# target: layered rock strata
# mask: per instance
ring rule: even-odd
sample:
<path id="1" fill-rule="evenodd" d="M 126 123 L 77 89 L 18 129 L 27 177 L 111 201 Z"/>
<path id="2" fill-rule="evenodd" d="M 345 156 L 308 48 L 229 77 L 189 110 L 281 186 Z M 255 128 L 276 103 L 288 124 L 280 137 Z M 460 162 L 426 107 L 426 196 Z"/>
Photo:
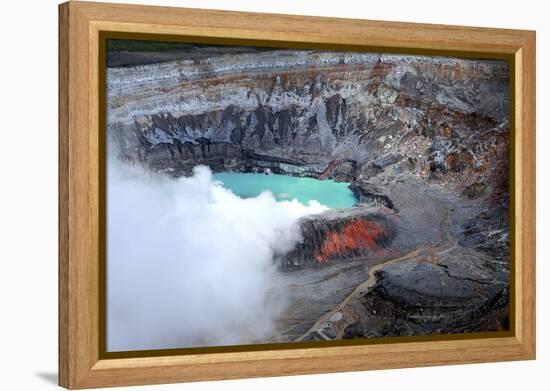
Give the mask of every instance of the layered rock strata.
<path id="1" fill-rule="evenodd" d="M 462 171 L 467 168 L 482 169 L 484 155 L 498 136 L 507 137 L 509 105 L 508 64 L 502 61 L 453 59 L 444 57 L 398 56 L 367 53 L 342 53 L 323 51 L 274 50 L 234 54 L 229 48 L 226 54 L 222 51 L 215 56 L 194 60 L 189 59 L 138 66 L 107 68 L 108 133 L 120 146 L 119 153 L 127 159 L 142 161 L 156 170 L 166 170 L 178 175 L 188 174 L 195 164 L 207 164 L 217 171 L 271 170 L 272 172 L 330 178 L 349 181 L 361 176 L 371 176 L 398 162 L 429 168 L 433 172 Z M 410 147 L 412 140 L 426 144 L 420 151 Z"/>

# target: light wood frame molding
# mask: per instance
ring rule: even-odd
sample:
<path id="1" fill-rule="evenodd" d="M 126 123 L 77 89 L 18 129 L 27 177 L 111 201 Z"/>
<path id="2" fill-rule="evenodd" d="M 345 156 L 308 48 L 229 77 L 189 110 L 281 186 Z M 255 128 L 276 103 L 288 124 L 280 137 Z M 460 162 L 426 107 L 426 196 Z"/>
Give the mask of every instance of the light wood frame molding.
<path id="1" fill-rule="evenodd" d="M 535 53 L 535 32 L 530 31 L 281 15 L 71 1 L 59 5 L 59 384 L 69 389 L 302 374 L 531 359 L 535 358 Z M 512 162 L 513 223 L 511 229 L 513 270 L 511 307 L 515 321 L 511 333 L 504 337 L 423 341 L 395 341 L 388 343 L 217 353 L 203 353 L 166 356 L 104 359 L 99 356 L 99 311 L 100 193 L 99 96 L 99 35 L 103 31 L 201 37 L 211 39 L 231 39 L 270 42 L 288 42 L 303 45 L 340 45 L 370 50 L 433 54 L 448 53 L 471 56 L 507 58 L 512 65 L 511 86 L 513 108 L 511 142 L 516 147 Z"/>

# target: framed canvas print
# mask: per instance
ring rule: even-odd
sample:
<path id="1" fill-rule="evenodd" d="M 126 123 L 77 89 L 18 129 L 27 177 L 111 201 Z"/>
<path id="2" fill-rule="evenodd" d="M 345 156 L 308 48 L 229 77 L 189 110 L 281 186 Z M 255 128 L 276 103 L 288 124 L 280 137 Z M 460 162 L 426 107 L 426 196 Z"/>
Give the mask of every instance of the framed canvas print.
<path id="1" fill-rule="evenodd" d="M 60 266 L 60 386 L 82 388 L 527 359 L 535 358 L 535 32 L 525 31 L 79 2 L 60 4 Z"/>

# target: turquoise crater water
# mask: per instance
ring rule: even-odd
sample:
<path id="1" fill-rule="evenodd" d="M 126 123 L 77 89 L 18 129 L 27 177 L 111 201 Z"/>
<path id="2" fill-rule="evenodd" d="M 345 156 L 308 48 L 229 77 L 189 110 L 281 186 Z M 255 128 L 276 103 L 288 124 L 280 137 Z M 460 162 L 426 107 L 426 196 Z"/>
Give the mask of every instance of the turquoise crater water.
<path id="1" fill-rule="evenodd" d="M 350 183 L 342 182 L 336 182 L 332 180 L 320 180 L 312 178 L 296 177 L 284 175 L 272 174 L 268 175 L 264 174 L 250 173 L 216 173 L 213 177 L 222 182 L 224 186 L 237 195 L 244 198 L 254 197 L 267 190 L 272 192 L 277 200 L 280 201 L 296 199 L 300 202 L 305 205 L 311 200 L 315 200 L 324 205 L 330 208 L 349 208 L 356 204 L 357 200 L 352 192 L 348 187 Z"/>

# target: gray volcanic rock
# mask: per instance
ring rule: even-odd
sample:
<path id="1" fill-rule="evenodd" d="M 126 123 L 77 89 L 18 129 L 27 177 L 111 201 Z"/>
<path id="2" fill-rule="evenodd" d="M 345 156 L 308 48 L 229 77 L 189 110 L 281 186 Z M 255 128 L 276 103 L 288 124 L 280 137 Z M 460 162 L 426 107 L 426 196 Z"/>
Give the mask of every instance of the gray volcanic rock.
<path id="1" fill-rule="evenodd" d="M 385 193 L 399 208 L 395 221 L 396 235 L 380 255 L 369 254 L 363 259 L 368 268 L 368 277 L 330 311 L 323 314 L 297 340 L 324 340 L 338 338 L 364 338 L 508 330 L 510 326 L 509 305 L 510 268 L 507 214 L 499 207 L 487 209 L 486 201 L 472 200 L 446 190 L 438 183 L 421 184 L 406 174 L 396 174 L 390 170 L 371 179 L 377 187 L 386 182 Z"/>
<path id="2" fill-rule="evenodd" d="M 351 208 L 330 210 L 317 215 L 304 217 L 299 221 L 302 239 L 295 249 L 286 255 L 281 262 L 283 270 L 300 269 L 306 267 L 323 267 L 335 262 L 348 262 L 373 256 L 379 251 L 390 246 L 397 233 L 397 218 L 385 207 L 362 206 Z"/>
<path id="3" fill-rule="evenodd" d="M 507 209 L 498 206 L 487 210 L 485 210 L 465 222 L 459 235 L 458 243 L 462 246 L 474 249 L 490 256 L 495 260 L 507 263 L 510 253 L 510 249 L 509 234 L 510 230 Z"/>
<path id="4" fill-rule="evenodd" d="M 441 171 L 480 167 L 486 150 L 475 151 L 471 136 L 492 130 L 506 132 L 509 108 L 508 65 L 504 61 L 456 59 L 451 58 L 300 50 L 238 51 L 216 50 L 213 56 L 181 54 L 179 60 L 135 66 L 111 67 L 107 70 L 108 133 L 126 159 L 141 161 L 157 170 L 167 170 L 176 175 L 187 175 L 194 164 L 208 164 L 215 170 L 247 170 L 254 169 L 348 181 L 362 175 L 371 176 L 404 159 L 415 160 L 416 171 L 427 167 Z M 410 148 L 410 140 L 427 141 L 424 150 L 415 151 Z"/>
<path id="5" fill-rule="evenodd" d="M 361 297 L 353 304 L 359 319 L 344 330 L 344 338 L 379 336 L 419 335 L 458 333 L 478 331 L 504 330 L 509 328 L 509 271 L 506 264 L 455 250 L 448 253 L 440 263 L 424 259 L 403 262 L 385 267 L 376 273 L 376 284 L 372 289 L 362 293 Z"/>
<path id="6" fill-rule="evenodd" d="M 376 202 L 390 209 L 394 209 L 394 205 L 391 199 L 387 196 L 381 193 L 380 189 L 379 189 L 374 185 L 366 182 L 358 181 L 354 181 L 349 187 L 355 195 L 359 201 L 363 203 Z"/>

